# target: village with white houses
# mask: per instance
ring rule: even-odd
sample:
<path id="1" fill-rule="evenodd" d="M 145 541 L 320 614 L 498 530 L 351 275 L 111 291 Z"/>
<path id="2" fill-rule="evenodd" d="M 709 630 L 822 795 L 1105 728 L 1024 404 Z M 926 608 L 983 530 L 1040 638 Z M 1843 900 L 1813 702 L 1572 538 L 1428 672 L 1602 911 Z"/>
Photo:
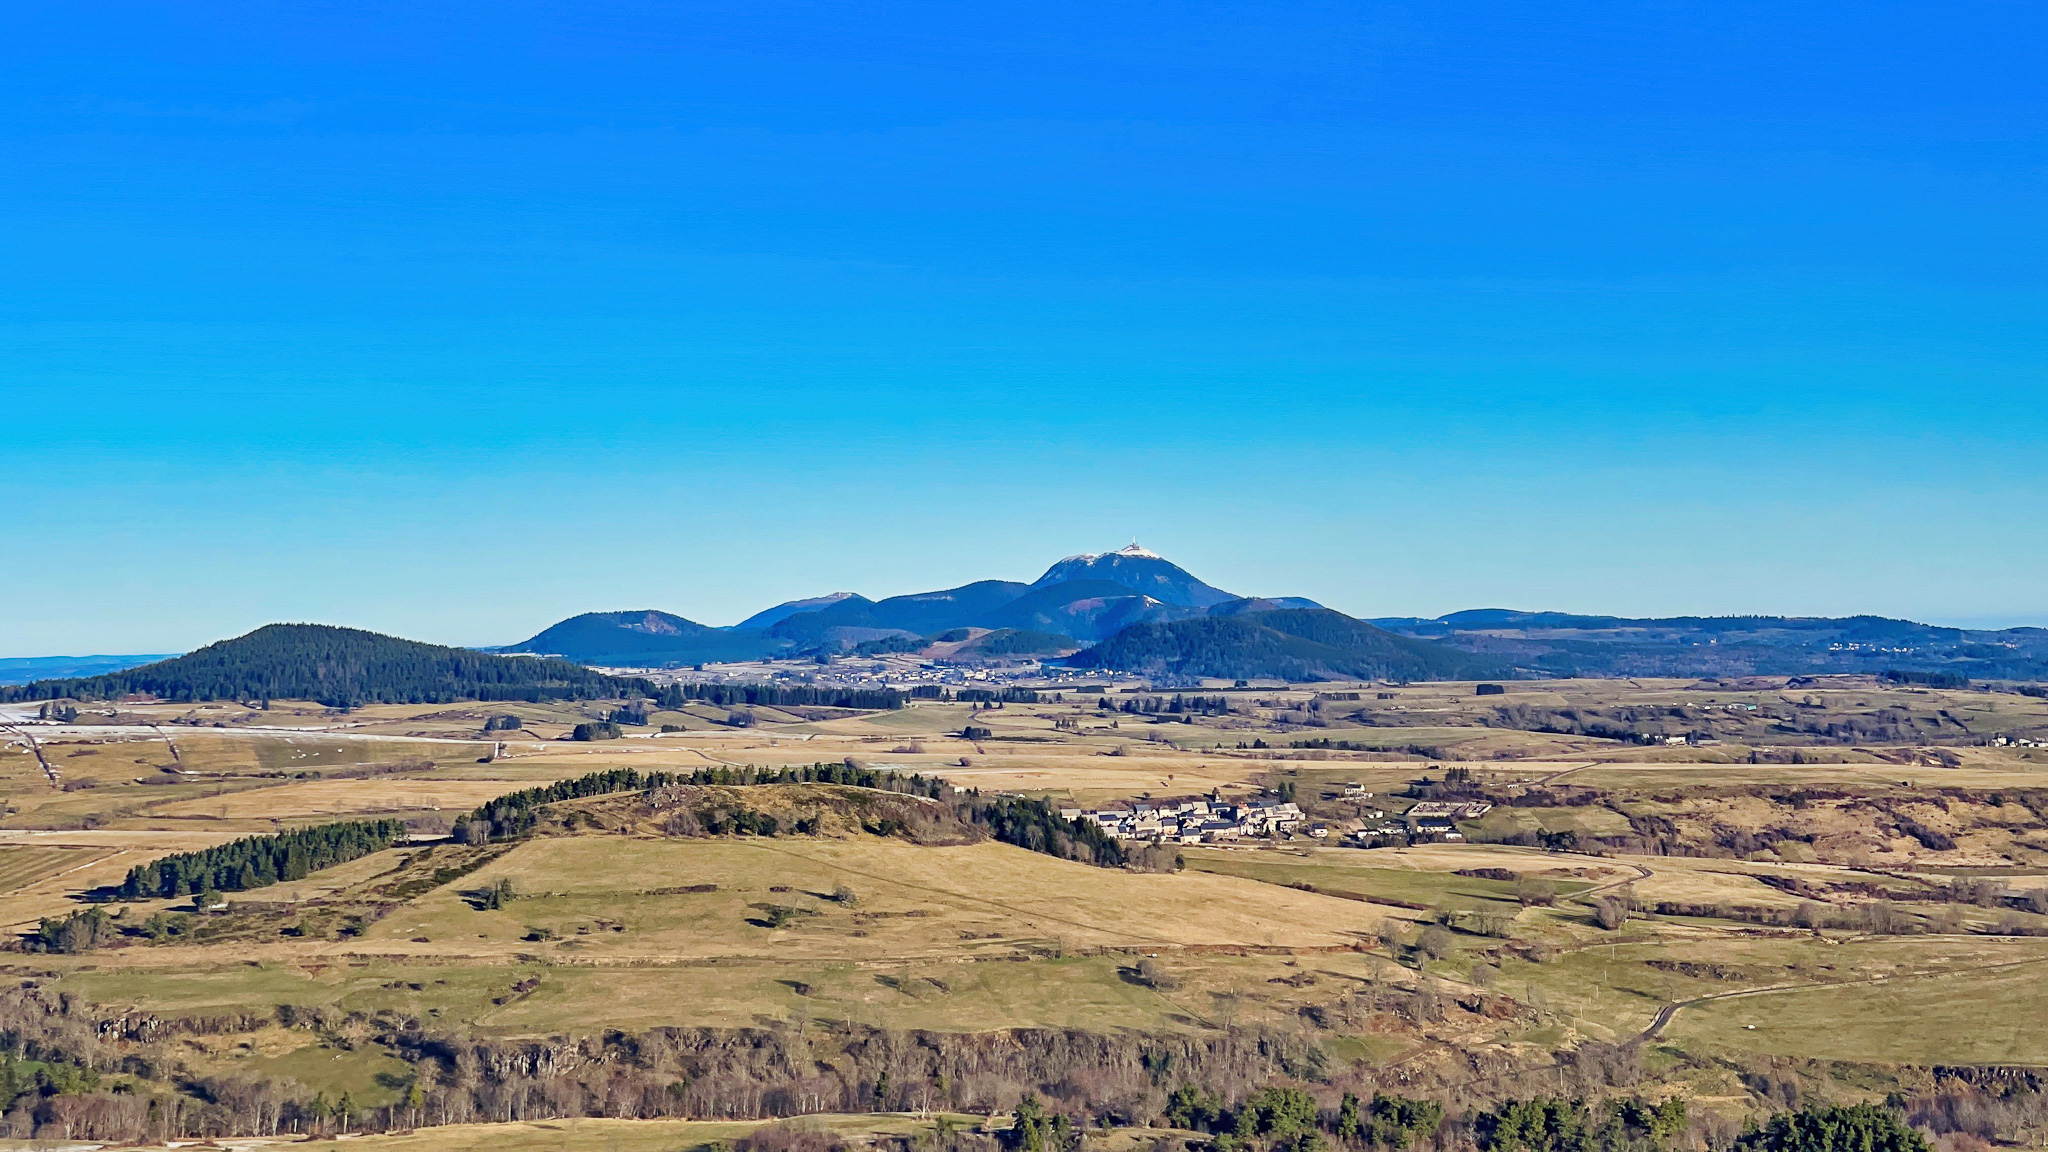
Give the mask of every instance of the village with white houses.
<path id="1" fill-rule="evenodd" d="M 1124 806 L 1104 809 L 1060 808 L 1063 819 L 1089 821 L 1113 838 L 1143 842 L 1222 845 L 1248 840 L 1281 840 L 1299 836 L 1365 847 L 1462 840 L 1456 823 L 1479 818 L 1492 809 L 1489 803 L 1421 801 L 1396 816 L 1366 804 L 1374 795 L 1356 783 L 1345 784 L 1340 799 L 1357 803 L 1356 818 L 1341 825 L 1310 818 L 1295 801 L 1276 797 L 1233 802 L 1217 798 L 1136 801 Z"/>

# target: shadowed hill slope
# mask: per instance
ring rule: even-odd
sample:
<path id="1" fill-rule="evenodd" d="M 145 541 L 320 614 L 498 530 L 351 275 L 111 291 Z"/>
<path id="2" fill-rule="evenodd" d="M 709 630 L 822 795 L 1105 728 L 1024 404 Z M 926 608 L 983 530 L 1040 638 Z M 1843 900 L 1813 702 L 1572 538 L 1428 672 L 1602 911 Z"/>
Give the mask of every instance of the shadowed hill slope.
<path id="1" fill-rule="evenodd" d="M 1428 642 L 1402 637 L 1327 609 L 1302 609 L 1135 625 L 1069 659 L 1073 665 L 1189 677 L 1318 679 L 1371 678 L 1406 680 L 1457 679 L 1500 674 L 1500 665 Z"/>

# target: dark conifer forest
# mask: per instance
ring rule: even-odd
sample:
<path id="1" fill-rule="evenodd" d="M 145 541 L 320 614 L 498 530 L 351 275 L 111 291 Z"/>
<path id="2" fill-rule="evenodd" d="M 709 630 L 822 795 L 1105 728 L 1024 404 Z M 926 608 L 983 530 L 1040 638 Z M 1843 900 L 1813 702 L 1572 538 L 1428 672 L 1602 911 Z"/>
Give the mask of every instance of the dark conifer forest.
<path id="1" fill-rule="evenodd" d="M 213 891 L 243 891 L 303 878 L 310 873 L 386 849 L 405 835 L 405 825 L 396 819 L 325 824 L 275 835 L 251 837 L 195 852 L 170 855 L 131 869 L 118 892 L 125 899 L 147 899 Z"/>
<path id="2" fill-rule="evenodd" d="M 727 708 L 739 704 L 768 707 L 828 707 L 864 710 L 896 709 L 902 707 L 903 695 L 896 690 L 743 683 L 670 684 L 657 695 L 657 703 L 665 709 L 678 709 L 691 699 Z"/>
<path id="3" fill-rule="evenodd" d="M 1357 677 L 1396 680 L 1456 679 L 1498 671 L 1492 662 L 1428 642 L 1400 636 L 1328 609 L 1298 609 L 1134 625 L 1068 659 L 1072 666 L 1109 668 L 1183 677 L 1274 678 L 1302 681 Z"/>
<path id="4" fill-rule="evenodd" d="M 147 695 L 170 701 L 304 699 L 343 708 L 373 703 L 439 703 L 467 700 L 527 701 L 592 699 L 649 689 L 645 682 L 611 677 L 565 660 L 503 656 L 412 641 L 356 629 L 310 624 L 273 624 L 169 660 L 100 676 L 42 681 L 0 690 L 0 701 L 55 699 L 116 700 L 131 695 Z"/>

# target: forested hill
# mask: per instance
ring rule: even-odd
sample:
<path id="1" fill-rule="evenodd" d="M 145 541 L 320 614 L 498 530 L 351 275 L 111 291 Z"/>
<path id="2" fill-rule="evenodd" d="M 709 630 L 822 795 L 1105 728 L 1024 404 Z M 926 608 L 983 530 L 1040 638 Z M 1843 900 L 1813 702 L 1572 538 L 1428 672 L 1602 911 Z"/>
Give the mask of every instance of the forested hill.
<path id="1" fill-rule="evenodd" d="M 0 690 L 0 700 L 77 699 L 117 699 L 128 694 L 145 694 L 172 701 L 309 699 L 339 708 L 374 703 L 433 703 L 467 700 L 585 699 L 612 696 L 645 683 L 612 678 L 565 660 L 501 656 L 417 642 L 355 629 L 309 624 L 273 624 L 169 660 L 106 675 L 42 681 Z"/>
<path id="2" fill-rule="evenodd" d="M 1400 636 L 1328 609 L 1303 609 L 1134 625 L 1069 659 L 1069 664 L 1175 676 L 1245 678 L 1281 678 L 1298 681 L 1340 678 L 1369 678 L 1403 680 L 1462 679 L 1502 674 L 1497 663 L 1421 640 Z"/>
<path id="3" fill-rule="evenodd" d="M 640 667 L 665 663 L 681 653 L 691 656 L 692 662 L 754 659 L 764 654 L 760 638 L 755 634 L 708 627 L 682 617 L 650 609 L 619 612 L 592 612 L 567 619 L 504 651 L 564 654 L 579 662 L 598 665 Z"/>
<path id="4" fill-rule="evenodd" d="M 2029 680 L 2048 678 L 2048 629 L 2020 627 L 1996 631 L 1970 630 L 1881 617 L 1811 618 L 1768 616 L 1633 618 L 1479 608 L 1431 619 L 1386 618 L 1369 621 L 1405 636 L 1426 639 L 1485 658 L 1507 661 L 1532 672 L 1559 677 L 1716 677 L 1915 673 L 1962 679 Z"/>

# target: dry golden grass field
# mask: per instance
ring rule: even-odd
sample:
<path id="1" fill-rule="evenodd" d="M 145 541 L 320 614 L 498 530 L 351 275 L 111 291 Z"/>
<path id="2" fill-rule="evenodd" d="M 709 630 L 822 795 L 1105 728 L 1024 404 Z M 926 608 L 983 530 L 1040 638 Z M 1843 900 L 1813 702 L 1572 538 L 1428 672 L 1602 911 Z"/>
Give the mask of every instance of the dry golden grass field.
<path id="1" fill-rule="evenodd" d="M 1629 1044 L 1666 1013 L 1656 1044 L 1701 1058 L 2048 1065 L 2048 1033 L 2030 1025 L 2048 1005 L 2048 876 L 2048 764 L 2035 749 L 1957 742 L 1823 743 L 1752 720 L 1880 716 L 1977 732 L 2048 725 L 2048 703 L 2023 696 L 1847 683 L 1736 690 L 1675 681 L 1515 683 L 1506 697 L 1475 698 L 1472 684 L 1275 686 L 1232 695 L 1232 712 L 1186 722 L 1101 708 L 1122 692 L 982 710 L 928 700 L 891 712 L 819 714 L 690 706 L 618 740 L 580 744 L 562 737 L 604 704 L 378 706 L 341 714 L 313 705 L 124 705 L 115 723 L 47 728 L 0 744 L 0 922 L 20 936 L 157 856 L 334 820 L 396 815 L 429 836 L 475 805 L 519 789 L 622 766 L 645 771 L 841 762 L 941 777 L 960 788 L 1094 807 L 1167 797 L 1292 795 L 1328 833 L 1185 847 L 1173 873 L 1100 868 L 998 843 L 919 844 L 891 835 L 704 836 L 574 829 L 484 849 L 444 843 L 394 848 L 230 899 L 226 913 L 192 915 L 188 898 L 116 904 L 118 940 L 82 954 L 0 953 L 0 973 L 52 987 L 99 1011 L 273 1021 L 179 1042 L 190 1073 L 257 1075 L 390 1103 L 408 1066 L 392 1048 L 273 1022 L 280 1007 L 366 1019 L 394 1013 L 477 1037 L 542 1038 L 684 1026 L 801 1029 L 813 1024 L 969 1033 L 1023 1027 L 1202 1036 L 1250 1024 L 1313 1037 L 1334 1065 L 1422 1061 L 1452 1050 L 1520 1059 L 1589 1042 Z M 730 1139 L 745 1126 L 582 1120 L 361 1137 L 360 1147 L 682 1148 Z M 1558 709 L 1684 711 L 1721 733 L 1711 744 L 1655 746 L 1508 726 L 1503 702 L 1549 717 Z M 1457 825 L 1464 840 L 1368 849 L 1339 846 L 1346 830 L 1393 821 L 1452 777 L 1494 807 Z M 862 1116 L 829 1121 L 849 1132 L 909 1132 L 911 1120 Z M 142 930 L 159 913 L 189 926 L 156 942 Z M 482 722 L 509 712 L 526 727 L 488 740 Z"/>

